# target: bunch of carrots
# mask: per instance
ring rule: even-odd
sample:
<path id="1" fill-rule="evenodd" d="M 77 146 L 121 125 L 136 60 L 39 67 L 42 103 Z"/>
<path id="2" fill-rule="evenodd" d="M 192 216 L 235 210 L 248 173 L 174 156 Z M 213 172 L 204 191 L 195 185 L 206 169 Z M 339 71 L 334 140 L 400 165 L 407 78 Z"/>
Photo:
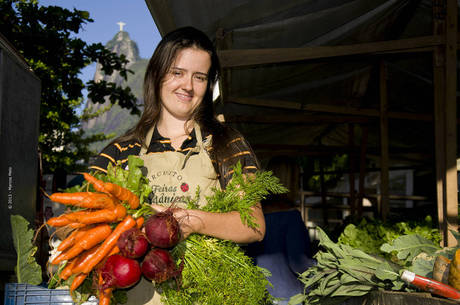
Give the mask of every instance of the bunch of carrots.
<path id="1" fill-rule="evenodd" d="M 131 191 L 116 184 L 102 181 L 87 173 L 83 173 L 84 178 L 92 185 L 96 192 L 55 193 L 49 196 L 52 201 L 71 206 L 82 208 L 81 210 L 67 213 L 48 219 L 47 224 L 54 227 L 62 227 L 67 226 L 74 229 L 59 245 L 57 249 L 61 253 L 49 263 L 56 265 L 67 262 L 59 274 L 59 279 L 66 280 L 74 276 L 70 288 L 71 295 L 78 288 L 93 270 L 97 271 L 107 257 L 120 251 L 116 244 L 122 233 L 136 226 L 141 229 L 144 221 L 142 216 L 135 219 L 127 213 L 127 209 L 123 204 L 128 204 L 130 209 L 136 209 L 139 205 L 139 198 Z M 112 288 L 99 290 L 99 305 L 109 305 L 112 293 Z M 102 287 L 102 278 L 98 275 L 98 287 Z"/>

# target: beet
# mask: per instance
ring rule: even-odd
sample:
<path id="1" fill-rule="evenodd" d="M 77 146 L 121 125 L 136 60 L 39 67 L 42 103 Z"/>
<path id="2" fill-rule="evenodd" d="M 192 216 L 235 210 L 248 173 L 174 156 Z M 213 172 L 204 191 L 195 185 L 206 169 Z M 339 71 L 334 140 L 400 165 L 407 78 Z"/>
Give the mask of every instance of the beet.
<path id="1" fill-rule="evenodd" d="M 179 242 L 180 238 L 180 227 L 178 222 L 174 216 L 171 210 L 166 210 L 166 211 L 158 213 L 149 217 L 144 225 L 146 235 L 151 244 L 156 247 L 163 248 L 170 248 L 174 246 Z"/>
<path id="2" fill-rule="evenodd" d="M 127 288 L 132 286 L 138 282 L 141 276 L 141 269 L 138 261 L 128 258 L 118 254 L 116 254 L 108 257 L 106 261 L 101 269 L 101 274 L 103 281 L 102 289 L 111 288 Z"/>
<path id="3" fill-rule="evenodd" d="M 141 264 L 141 270 L 143 275 L 150 280 L 154 281 L 156 283 L 161 283 L 171 278 L 176 277 L 180 275 L 182 271 L 183 265 L 178 269 L 174 260 L 168 251 L 163 249 L 156 248 L 149 251 Z"/>
<path id="4" fill-rule="evenodd" d="M 118 246 L 122 255 L 128 258 L 139 258 L 143 256 L 147 252 L 150 247 L 149 241 L 147 239 L 144 233 L 138 228 L 134 227 L 122 233 L 120 237 L 117 242 L 117 246 Z"/>

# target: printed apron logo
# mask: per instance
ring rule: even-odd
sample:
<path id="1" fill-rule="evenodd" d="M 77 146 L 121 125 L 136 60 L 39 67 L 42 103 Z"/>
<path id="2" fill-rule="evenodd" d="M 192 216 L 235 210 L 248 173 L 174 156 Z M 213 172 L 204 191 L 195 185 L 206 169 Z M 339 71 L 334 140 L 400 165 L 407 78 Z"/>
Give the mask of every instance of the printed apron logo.
<path id="1" fill-rule="evenodd" d="M 187 192 L 189 189 L 189 187 L 187 183 L 182 183 L 180 187 L 183 192 Z"/>
<path id="2" fill-rule="evenodd" d="M 190 198 L 190 195 L 188 195 L 189 185 L 181 181 L 183 178 L 177 171 L 171 170 L 161 171 L 156 172 L 149 176 L 150 181 L 152 181 L 152 203 L 157 204 L 165 204 L 182 203 L 186 203 L 188 198 Z M 161 183 L 162 184 L 155 184 L 155 180 Z M 178 194 L 179 188 L 182 192 Z"/>

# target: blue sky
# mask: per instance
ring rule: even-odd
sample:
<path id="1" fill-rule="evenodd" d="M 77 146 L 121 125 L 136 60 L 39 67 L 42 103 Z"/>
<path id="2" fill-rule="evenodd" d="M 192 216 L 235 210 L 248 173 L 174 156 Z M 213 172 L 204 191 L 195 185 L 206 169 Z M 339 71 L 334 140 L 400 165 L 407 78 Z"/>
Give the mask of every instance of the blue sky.
<path id="1" fill-rule="evenodd" d="M 81 10 L 88 11 L 94 22 L 86 24 L 77 36 L 88 43 L 95 43 L 100 42 L 105 45 L 119 30 L 119 26 L 117 23 L 121 21 L 125 23 L 124 29 L 137 44 L 139 48 L 140 56 L 144 58 L 149 58 L 153 52 L 161 37 L 157 29 L 153 19 L 144 0 L 80 0 L 76 1 L 68 0 L 38 0 L 39 5 L 46 6 L 54 5 L 70 9 L 74 8 Z M 95 65 L 91 65 L 82 71 L 82 80 L 86 81 L 93 78 L 95 70 Z"/>

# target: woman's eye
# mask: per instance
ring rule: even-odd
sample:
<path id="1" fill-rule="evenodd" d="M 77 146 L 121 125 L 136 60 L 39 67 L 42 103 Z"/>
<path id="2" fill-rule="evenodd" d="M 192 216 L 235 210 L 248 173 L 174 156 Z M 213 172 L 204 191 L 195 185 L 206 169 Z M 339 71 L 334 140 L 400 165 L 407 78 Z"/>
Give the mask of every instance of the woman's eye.
<path id="1" fill-rule="evenodd" d="M 173 76 L 182 76 L 183 72 L 179 70 L 172 70 L 171 73 Z"/>
<path id="2" fill-rule="evenodd" d="M 207 76 L 203 75 L 194 75 L 194 77 L 197 81 L 202 82 L 206 82 L 207 80 Z"/>

